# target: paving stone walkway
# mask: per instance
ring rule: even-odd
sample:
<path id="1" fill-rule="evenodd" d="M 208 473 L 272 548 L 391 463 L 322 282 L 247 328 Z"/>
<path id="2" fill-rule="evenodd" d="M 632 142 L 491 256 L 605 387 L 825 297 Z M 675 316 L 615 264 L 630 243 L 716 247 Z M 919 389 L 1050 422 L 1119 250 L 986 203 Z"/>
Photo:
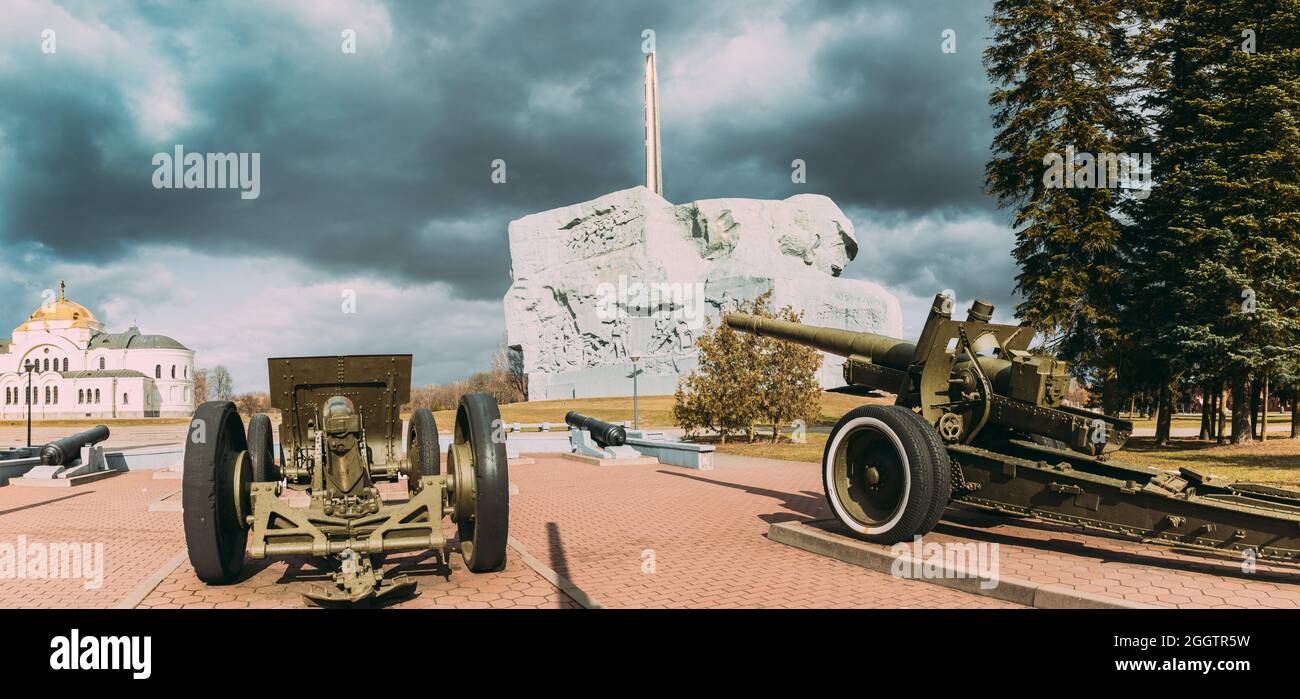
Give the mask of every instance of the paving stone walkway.
<path id="1" fill-rule="evenodd" d="M 446 564 L 428 552 L 391 556 L 388 561 L 418 580 L 420 595 L 387 605 L 392 607 L 503 608 L 573 608 L 585 605 L 621 608 L 1017 607 L 1002 600 L 867 570 L 771 541 L 766 536 L 770 522 L 828 518 L 816 464 L 718 455 L 716 470 L 702 472 L 661 465 L 595 466 L 552 456 L 534 455 L 535 463 L 512 465 L 511 534 L 514 542 L 505 571 L 477 576 L 466 571 L 457 553 Z M 5 569 L 0 547 L 0 607 L 310 607 L 299 593 L 326 577 L 310 558 L 248 563 L 242 579 L 231 586 L 205 586 L 194 577 L 185 555 L 180 513 L 155 504 L 174 500 L 181 481 L 154 478 L 151 472 L 132 472 L 70 489 L 0 486 L 0 546 L 24 544 L 30 551 L 53 544 L 103 545 L 102 580 L 92 566 L 77 577 L 19 577 Z M 1260 564 L 1252 574 L 1243 572 L 1238 558 L 1219 559 L 1091 536 L 1059 527 L 953 511 L 927 540 L 998 543 L 1001 575 L 1162 606 L 1197 607 L 1300 607 L 1300 572 L 1290 566 Z M 384 486 L 392 497 L 400 497 L 401 485 Z"/>

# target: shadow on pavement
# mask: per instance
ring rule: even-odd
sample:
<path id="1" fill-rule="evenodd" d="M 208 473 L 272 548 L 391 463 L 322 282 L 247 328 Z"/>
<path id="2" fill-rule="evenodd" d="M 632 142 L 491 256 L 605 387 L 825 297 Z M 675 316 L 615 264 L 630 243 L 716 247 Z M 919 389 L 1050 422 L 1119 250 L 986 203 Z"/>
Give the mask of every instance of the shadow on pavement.
<path id="1" fill-rule="evenodd" d="M 97 491 L 82 491 L 76 493 L 16 507 L 5 510 L 0 510 L 0 516 L 14 513 L 38 507 L 44 505 L 67 500 L 96 492 Z"/>
<path id="2" fill-rule="evenodd" d="M 1264 569 L 1248 574 L 1241 570 L 1240 558 L 1233 556 L 1218 557 L 1214 554 L 1195 550 L 1153 545 L 1156 550 L 1171 551 L 1184 555 L 1197 556 L 1202 560 L 1190 560 L 1130 551 L 1120 551 L 1099 547 L 1087 541 L 1058 538 L 1044 539 L 1017 535 L 1013 527 L 1023 527 L 1042 532 L 1056 532 L 1113 541 L 1126 541 L 1122 539 L 1109 539 L 1081 531 L 1070 530 L 1027 519 L 1011 519 L 998 524 L 997 517 L 978 512 L 950 508 L 934 531 L 957 537 L 1096 559 L 1104 563 L 1119 563 L 1200 573 L 1245 580 L 1276 582 L 1290 584 L 1300 583 L 1300 567 L 1294 572 Z M 1260 566 L 1276 565 L 1270 562 L 1260 562 Z"/>
<path id="3" fill-rule="evenodd" d="M 759 519 L 770 524 L 788 521 L 797 521 L 805 517 L 817 519 L 829 517 L 830 513 L 824 497 L 819 493 L 804 490 L 800 493 L 790 493 L 754 486 L 745 485 L 691 475 L 675 471 L 659 470 L 659 473 L 738 490 L 751 494 L 763 496 L 781 501 L 783 507 L 792 511 L 758 515 Z"/>
<path id="4" fill-rule="evenodd" d="M 567 560 L 557 522 L 548 522 L 546 526 L 548 547 L 548 564 L 552 571 L 567 577 L 569 573 Z"/>

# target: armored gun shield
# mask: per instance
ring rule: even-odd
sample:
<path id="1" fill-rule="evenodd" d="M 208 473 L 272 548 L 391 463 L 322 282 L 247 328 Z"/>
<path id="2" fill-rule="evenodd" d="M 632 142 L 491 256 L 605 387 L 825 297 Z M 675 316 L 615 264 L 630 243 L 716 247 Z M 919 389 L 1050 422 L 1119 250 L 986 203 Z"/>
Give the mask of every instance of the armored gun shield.
<path id="1" fill-rule="evenodd" d="M 315 421 L 328 401 L 338 395 L 350 400 L 365 429 L 367 445 L 372 449 L 374 462 L 383 465 L 397 462 L 401 444 L 401 428 L 400 407 L 409 401 L 412 364 L 412 354 L 394 355 L 364 355 L 276 358 L 268 359 L 271 406 L 281 411 L 283 421 L 280 428 L 281 454 L 287 462 L 296 462 L 312 445 L 311 434 L 316 428 Z"/>

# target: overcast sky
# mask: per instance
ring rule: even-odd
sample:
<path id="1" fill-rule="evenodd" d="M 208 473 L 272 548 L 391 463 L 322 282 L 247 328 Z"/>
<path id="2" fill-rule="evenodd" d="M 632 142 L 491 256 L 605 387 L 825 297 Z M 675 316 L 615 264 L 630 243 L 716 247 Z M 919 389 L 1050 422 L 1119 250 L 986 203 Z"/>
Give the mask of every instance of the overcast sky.
<path id="1" fill-rule="evenodd" d="M 267 355 L 412 352 L 417 383 L 450 381 L 487 367 L 491 350 L 505 339 L 501 298 L 509 286 L 508 221 L 642 183 L 642 30 L 654 30 L 660 74 L 665 197 L 674 202 L 716 197 L 782 198 L 807 191 L 829 195 L 851 216 L 862 252 L 843 274 L 879 282 L 901 298 L 906 333 L 918 331 L 929 296 L 947 287 L 963 306 L 973 297 L 989 298 L 1009 317 L 1014 272 L 1008 218 L 981 189 L 992 131 L 981 54 L 988 33 L 985 0 L 932 0 L 635 2 L 607 0 L 403 2 L 63 2 L 3 0 L 0 52 L 0 329 L 16 326 L 60 279 L 115 332 L 137 321 L 142 331 L 169 334 L 197 351 L 199 366 L 228 365 L 239 391 L 265 390 Z M 260 152 L 260 196 L 244 200 L 236 190 L 155 189 L 153 156 L 179 144 L 189 152 Z M 807 162 L 807 184 L 792 184 L 789 164 L 797 157 Z M 493 185 L 491 162 L 505 160 L 508 182 Z M 956 54 L 940 51 L 944 29 L 957 32 Z M 342 52 L 344 29 L 355 32 L 355 53 Z M 346 291 L 355 292 L 356 313 L 341 312 Z"/>

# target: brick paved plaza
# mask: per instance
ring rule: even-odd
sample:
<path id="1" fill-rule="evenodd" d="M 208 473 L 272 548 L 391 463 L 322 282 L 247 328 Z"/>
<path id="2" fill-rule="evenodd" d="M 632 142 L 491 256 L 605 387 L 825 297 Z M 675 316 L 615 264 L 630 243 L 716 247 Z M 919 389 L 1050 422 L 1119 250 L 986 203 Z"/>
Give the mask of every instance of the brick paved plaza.
<path id="1" fill-rule="evenodd" d="M 1013 603 L 923 581 L 896 578 L 768 540 L 770 523 L 829 518 L 815 464 L 718 455 L 716 470 L 702 472 L 661 465 L 601 467 L 539 454 L 532 463 L 512 465 L 511 542 L 508 567 L 499 573 L 475 575 L 465 570 L 458 554 L 445 563 L 429 552 L 389 557 L 389 563 L 419 580 L 419 596 L 391 602 L 388 607 L 531 608 L 626 608 L 1019 607 Z M 73 488 L 0 487 L 0 543 L 101 543 L 105 554 L 102 585 L 89 590 L 82 579 L 0 579 L 0 607 L 266 608 L 311 606 L 299 594 L 311 584 L 329 580 L 311 559 L 247 561 L 243 578 L 232 586 L 206 587 L 195 578 L 185 557 L 180 513 L 175 506 L 181 481 L 147 472 L 132 472 Z M 953 512 L 927 540 L 999 543 L 1001 577 L 1052 585 L 1133 603 L 1185 607 L 1300 607 L 1300 572 L 1287 566 L 1261 566 L 1252 574 L 1242 573 L 1239 559 L 1217 559 L 1083 535 L 1058 527 Z M 386 497 L 401 498 L 402 486 L 386 486 Z"/>

